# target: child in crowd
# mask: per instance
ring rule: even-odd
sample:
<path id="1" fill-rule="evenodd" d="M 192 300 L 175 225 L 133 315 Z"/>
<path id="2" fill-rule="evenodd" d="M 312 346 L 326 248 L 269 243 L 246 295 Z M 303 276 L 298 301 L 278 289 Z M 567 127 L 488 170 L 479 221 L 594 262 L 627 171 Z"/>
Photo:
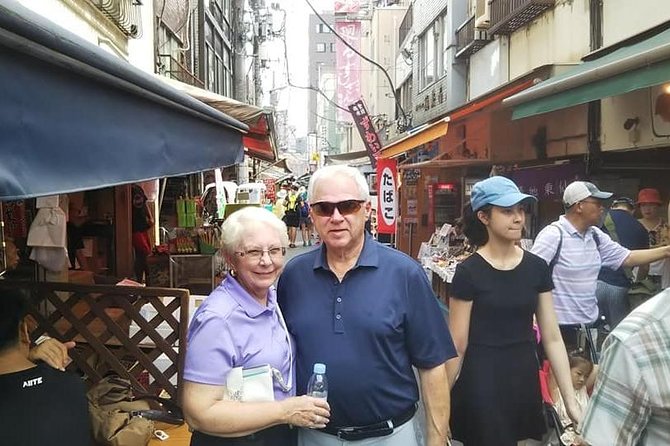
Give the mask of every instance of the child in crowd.
<path id="1" fill-rule="evenodd" d="M 573 387 L 575 394 L 575 398 L 581 410 L 582 414 L 585 412 L 589 399 L 588 391 L 591 384 L 589 380 L 594 367 L 593 363 L 588 359 L 580 355 L 569 355 L 569 362 Z M 572 424 L 572 420 L 568 417 L 563 400 L 556 387 L 553 397 L 555 402 L 555 407 L 563 425 L 566 426 Z"/>
<path id="2" fill-rule="evenodd" d="M 588 391 L 592 388 L 593 382 L 588 378 L 592 376 L 594 364 L 588 359 L 580 355 L 574 354 L 570 354 L 569 360 L 572 382 L 576 402 L 579 407 L 582 414 L 586 412 L 589 400 L 589 395 Z M 557 387 L 552 392 L 552 397 L 554 402 L 554 406 L 564 428 L 571 426 L 573 422 L 568 415 L 564 402 Z M 575 432 L 571 429 L 567 429 L 561 438 L 563 444 L 570 444 L 574 441 Z"/>

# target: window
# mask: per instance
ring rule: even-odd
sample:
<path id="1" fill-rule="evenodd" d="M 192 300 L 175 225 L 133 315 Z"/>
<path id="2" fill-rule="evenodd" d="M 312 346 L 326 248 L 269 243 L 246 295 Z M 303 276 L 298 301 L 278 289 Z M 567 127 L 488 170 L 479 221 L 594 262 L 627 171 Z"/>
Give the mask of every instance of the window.
<path id="1" fill-rule="evenodd" d="M 316 32 L 320 34 L 326 33 L 330 33 L 330 29 L 324 24 L 322 23 L 318 23 L 316 26 Z"/>
<path id="2" fill-rule="evenodd" d="M 324 43 L 317 43 L 316 46 L 316 52 L 319 53 L 325 53 L 326 51 L 326 44 Z"/>
<path id="3" fill-rule="evenodd" d="M 232 88 L 231 55 L 229 46 L 225 42 L 222 35 L 218 33 L 215 29 L 211 29 L 212 25 L 208 20 L 205 26 L 205 59 L 207 64 L 206 75 L 206 89 L 222 95 L 230 95 Z"/>
<path id="4" fill-rule="evenodd" d="M 433 24 L 420 38 L 419 43 L 419 82 L 420 90 L 432 84 L 436 78 L 436 65 L 435 61 L 436 49 L 436 42 L 434 26 Z"/>
<path id="5" fill-rule="evenodd" d="M 446 10 L 441 17 L 442 31 L 442 46 L 441 51 L 442 55 L 441 74 L 447 74 L 451 63 L 448 56 L 449 40 L 450 35 L 449 30 L 449 23 L 448 18 Z"/>
<path id="6" fill-rule="evenodd" d="M 330 52 L 332 53 L 336 52 L 336 44 L 334 43 L 330 43 Z"/>

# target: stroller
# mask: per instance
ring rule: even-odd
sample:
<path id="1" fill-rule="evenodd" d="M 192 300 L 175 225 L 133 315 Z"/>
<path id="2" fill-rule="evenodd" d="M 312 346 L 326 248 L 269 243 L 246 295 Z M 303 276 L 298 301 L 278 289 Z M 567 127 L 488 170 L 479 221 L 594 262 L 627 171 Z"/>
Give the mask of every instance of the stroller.
<path id="1" fill-rule="evenodd" d="M 570 446 L 573 442 L 575 434 L 571 424 L 564 427 L 556 408 L 551 393 L 549 383 L 550 367 L 549 360 L 544 360 L 542 366 L 539 372 L 539 378 L 543 403 L 544 412 L 548 428 L 548 432 L 542 442 L 543 446 Z"/>

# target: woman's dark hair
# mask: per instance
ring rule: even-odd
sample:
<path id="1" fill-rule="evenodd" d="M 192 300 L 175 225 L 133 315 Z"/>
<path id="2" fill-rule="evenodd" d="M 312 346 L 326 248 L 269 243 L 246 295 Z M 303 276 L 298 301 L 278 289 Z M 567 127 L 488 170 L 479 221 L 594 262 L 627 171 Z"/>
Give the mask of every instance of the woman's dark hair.
<path id="1" fill-rule="evenodd" d="M 486 244 L 489 238 L 487 228 L 479 219 L 476 212 L 474 212 L 470 202 L 467 202 L 464 207 L 462 219 L 464 227 L 463 232 L 471 244 L 480 247 Z M 478 210 L 482 211 L 490 217 L 491 213 L 491 205 L 486 205 Z"/>
<path id="2" fill-rule="evenodd" d="M 0 289 L 0 353 L 8 348 L 16 346 L 19 339 L 19 327 L 28 310 L 28 300 L 25 294 L 19 290 L 11 289 Z"/>

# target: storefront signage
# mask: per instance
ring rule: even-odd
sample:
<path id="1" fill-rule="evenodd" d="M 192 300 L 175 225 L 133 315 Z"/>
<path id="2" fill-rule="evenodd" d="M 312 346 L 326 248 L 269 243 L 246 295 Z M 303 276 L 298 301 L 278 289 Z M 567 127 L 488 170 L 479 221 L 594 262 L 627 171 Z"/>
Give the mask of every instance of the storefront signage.
<path id="1" fill-rule="evenodd" d="M 420 170 L 418 169 L 406 169 L 402 171 L 403 173 L 403 183 L 408 186 L 416 186 L 418 182 L 418 179 L 420 175 Z"/>
<path id="2" fill-rule="evenodd" d="M 355 102 L 348 107 L 358 130 L 365 145 L 367 153 L 370 158 L 372 166 L 375 167 L 377 160 L 376 158 L 382 147 L 376 130 L 369 116 L 363 100 L 361 99 Z"/>
<path id="3" fill-rule="evenodd" d="M 396 229 L 397 207 L 397 164 L 395 160 L 391 159 L 381 159 L 377 161 L 378 195 L 379 200 L 377 212 L 378 233 L 383 234 L 394 234 Z"/>
<path id="4" fill-rule="evenodd" d="M 337 88 L 337 104 L 351 104 L 361 97 L 361 57 L 353 51 L 338 39 L 336 43 Z M 361 23 L 358 21 L 336 21 L 335 26 L 336 32 L 352 47 L 360 52 L 361 36 Z M 338 121 L 350 122 L 350 117 L 346 110 L 338 109 Z"/>
<path id="5" fill-rule="evenodd" d="M 417 214 L 417 200 L 415 199 L 408 199 L 407 202 L 407 215 L 410 216 L 416 216 Z"/>
<path id="6" fill-rule="evenodd" d="M 584 177 L 584 165 L 577 163 L 553 166 L 523 169 L 511 172 L 510 177 L 519 187 L 522 192 L 535 196 L 539 199 L 562 200 L 563 192 L 569 183 Z"/>

